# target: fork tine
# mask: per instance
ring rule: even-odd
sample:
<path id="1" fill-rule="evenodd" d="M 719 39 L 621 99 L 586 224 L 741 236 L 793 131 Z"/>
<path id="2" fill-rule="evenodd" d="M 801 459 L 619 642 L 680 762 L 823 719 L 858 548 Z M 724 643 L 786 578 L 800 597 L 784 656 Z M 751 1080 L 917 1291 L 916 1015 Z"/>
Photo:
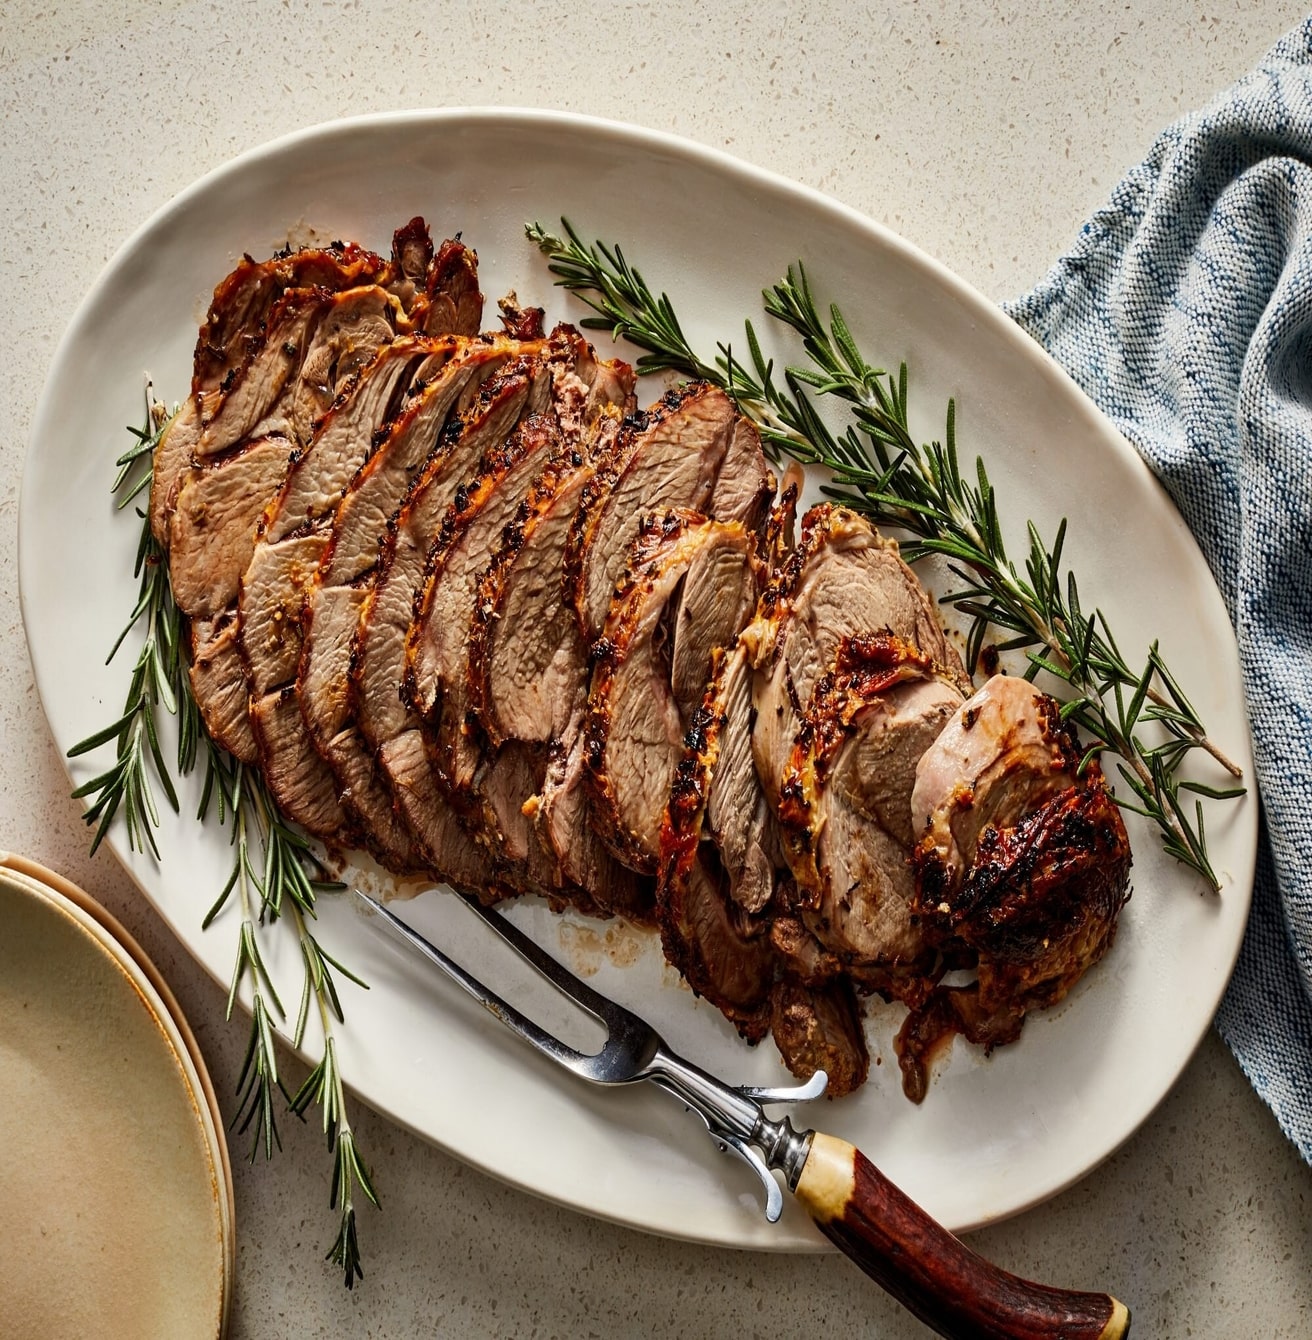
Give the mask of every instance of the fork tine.
<path id="1" fill-rule="evenodd" d="M 395 931 L 417 949 L 482 1006 L 545 1055 L 587 1078 L 591 1078 L 589 1063 L 595 1059 L 564 1044 L 494 992 L 384 905 L 380 900 L 357 888 L 353 891 L 383 916 Z M 499 917 L 492 924 L 500 933 L 509 924 Z M 522 950 L 517 942 L 513 947 Z"/>
<path id="2" fill-rule="evenodd" d="M 560 992 L 599 1021 L 606 1024 L 614 1036 L 618 1024 L 627 1029 L 650 1030 L 650 1026 L 610 998 L 594 990 L 544 950 L 505 917 L 471 895 L 462 895 L 468 906 L 508 944 Z"/>

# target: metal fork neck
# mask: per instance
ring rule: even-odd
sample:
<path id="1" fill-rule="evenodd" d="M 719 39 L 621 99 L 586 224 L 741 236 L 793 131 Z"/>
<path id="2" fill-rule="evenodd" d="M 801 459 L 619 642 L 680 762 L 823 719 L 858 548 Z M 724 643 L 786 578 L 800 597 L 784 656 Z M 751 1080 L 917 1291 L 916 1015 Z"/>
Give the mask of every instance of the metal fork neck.
<path id="1" fill-rule="evenodd" d="M 765 1169 L 781 1171 L 790 1190 L 795 1189 L 808 1153 L 813 1131 L 797 1131 L 787 1116 L 775 1120 L 767 1115 L 758 1098 L 727 1084 L 661 1047 L 650 1060 L 645 1076 L 670 1091 L 703 1118 L 713 1136 L 725 1142 L 750 1163 L 773 1185 Z M 748 1146 L 760 1151 L 759 1161 Z M 797 1097 L 810 1096 L 799 1090 Z"/>

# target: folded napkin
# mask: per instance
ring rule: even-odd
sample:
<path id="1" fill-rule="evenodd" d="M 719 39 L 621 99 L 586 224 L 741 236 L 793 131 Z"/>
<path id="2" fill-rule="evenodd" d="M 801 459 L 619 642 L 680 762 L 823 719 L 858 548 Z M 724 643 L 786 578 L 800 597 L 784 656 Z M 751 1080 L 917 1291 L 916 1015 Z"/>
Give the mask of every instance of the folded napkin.
<path id="1" fill-rule="evenodd" d="M 1307 1160 L 1312 1163 L 1312 23 L 1311 18 L 1276 45 L 1256 69 L 1205 108 L 1168 127 L 1034 291 L 1006 306 L 1011 316 L 1049 350 L 1141 453 L 1171 494 L 1206 555 L 1237 631 L 1263 816 L 1254 906 L 1236 971 L 1217 1017 L 1217 1027 L 1255 1088 Z"/>

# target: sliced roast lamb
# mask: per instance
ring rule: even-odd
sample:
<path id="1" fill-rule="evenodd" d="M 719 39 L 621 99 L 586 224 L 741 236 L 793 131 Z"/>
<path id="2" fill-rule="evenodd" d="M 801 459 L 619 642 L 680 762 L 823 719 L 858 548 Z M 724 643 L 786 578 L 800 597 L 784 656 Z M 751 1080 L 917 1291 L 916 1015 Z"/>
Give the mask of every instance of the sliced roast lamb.
<path id="1" fill-rule="evenodd" d="M 572 432 L 596 387 L 612 386 L 613 368 L 596 360 L 589 346 L 570 330 L 560 330 L 547 342 L 517 347 L 523 354 L 483 387 L 479 401 L 445 436 L 387 529 L 375 579 L 367 582 L 366 600 L 351 649 L 354 718 L 338 721 L 326 751 L 339 773 L 373 774 L 369 795 L 379 797 L 368 818 L 381 823 L 383 804 L 394 798 L 429 863 L 440 871 L 449 870 L 449 851 L 463 851 L 470 845 L 432 768 L 419 731 L 420 719 L 398 693 L 405 671 L 405 644 L 427 556 L 447 511 L 484 457 L 490 461 L 504 444 L 519 419 L 548 409 Z M 463 615 L 466 627 L 472 619 L 472 600 Z M 357 804 L 362 793 L 356 787 L 351 796 Z M 621 376 L 624 396 L 629 383 Z M 521 775 L 504 771 L 498 777 Z"/>
<path id="2" fill-rule="evenodd" d="M 265 772 L 276 799 L 288 815 L 319 836 L 340 832 L 346 822 L 342 796 L 356 820 L 366 807 L 368 770 L 337 777 L 322 756 L 350 712 L 346 690 L 350 651 L 362 595 L 355 582 L 361 563 L 332 562 L 346 580 L 325 583 L 319 566 L 340 548 L 362 555 L 369 570 L 384 528 L 375 519 L 403 493 L 448 419 L 512 350 L 501 343 L 408 337 L 382 349 L 352 395 L 341 397 L 291 471 L 280 496 L 271 506 L 244 581 L 241 624 L 252 695 L 251 714 Z M 360 834 L 386 863 L 404 865 L 410 856 L 403 828 L 394 819 L 382 826 L 362 824 Z M 266 626 L 280 596 L 288 617 L 274 630 Z M 397 411 L 397 394 L 408 387 L 412 393 Z"/>
<path id="3" fill-rule="evenodd" d="M 739 415 L 725 393 L 704 383 L 692 383 L 668 393 L 649 410 L 633 418 L 584 491 L 565 555 L 566 582 L 588 644 L 600 635 L 633 544 L 645 519 L 673 508 L 687 509 L 721 521 L 739 521 L 753 531 L 762 523 L 775 484 L 767 469 L 756 428 Z"/>
<path id="4" fill-rule="evenodd" d="M 240 635 L 252 695 L 257 698 L 294 680 L 302 651 L 301 620 L 306 590 L 326 547 L 336 509 L 358 471 L 369 459 L 413 384 L 427 385 L 449 360 L 458 359 L 464 347 L 456 338 L 402 337 L 380 348 L 370 365 L 346 388 L 318 424 L 308 445 L 297 455 L 277 495 L 268 506 L 259 526 L 254 551 L 242 579 L 239 601 Z"/>
<path id="5" fill-rule="evenodd" d="M 310 419 L 328 408 L 335 394 L 334 359 L 353 369 L 367 342 L 386 342 L 396 333 L 391 321 L 405 319 L 395 299 L 377 287 L 321 296 L 306 306 L 317 318 L 311 322 L 299 309 L 300 335 L 276 355 L 279 376 L 250 373 L 240 384 L 245 389 L 256 378 L 263 388 L 227 416 L 225 408 L 236 389 L 223 398 L 213 423 L 202 433 L 195 449 L 197 460 L 186 472 L 169 519 L 169 560 L 174 599 L 192 621 L 217 619 L 235 606 L 241 580 L 253 554 L 259 521 L 285 478 L 294 454 L 307 441 Z M 245 762 L 255 762 L 249 727 L 222 737 L 217 727 L 223 715 L 210 707 L 203 679 L 192 676 L 198 706 L 213 736 Z M 207 455 L 211 430 L 218 424 L 220 440 L 234 424 L 254 429 L 254 437 L 237 436 L 224 455 Z M 193 662 L 203 653 L 213 662 L 212 647 L 201 644 L 193 629 Z M 242 677 L 240 658 L 225 665 L 223 679 Z M 313 381 L 295 372 L 300 366 L 313 367 Z M 294 291 L 278 304 L 282 306 L 304 291 Z M 352 345 L 352 331 L 360 336 L 360 345 Z M 286 332 L 285 320 L 275 328 Z"/>
<path id="6" fill-rule="evenodd" d="M 474 599 L 470 646 L 469 696 L 480 725 L 493 747 L 515 739 L 545 745 L 565 736 L 587 695 L 587 653 L 572 609 L 565 602 L 561 575 L 565 546 L 582 490 L 593 475 L 598 451 L 604 455 L 620 426 L 617 419 L 607 416 L 597 421 L 592 438 L 580 433 L 578 448 L 558 453 L 534 482 L 520 509 L 505 529 L 500 547 L 487 568 Z"/>
<path id="7" fill-rule="evenodd" d="M 394 233 L 390 262 L 352 243 L 333 242 L 327 247 L 288 248 L 263 263 L 246 256 L 216 288 L 196 346 L 192 392 L 223 388 L 261 342 L 274 304 L 289 289 L 325 288 L 333 291 L 379 283 L 397 295 L 407 310 L 420 315 L 423 329 L 476 332 L 482 313 L 456 318 L 449 307 L 437 314 L 435 327 L 422 319 L 423 307 L 439 288 L 451 307 L 463 305 L 477 288 L 473 256 L 459 241 L 447 241 L 435 256 L 428 226 L 417 216 Z"/>
<path id="8" fill-rule="evenodd" d="M 1016 1040 L 1029 1009 L 1056 1004 L 1112 944 L 1119 910 L 1127 898 L 1130 853 L 1124 827 L 1095 759 L 1080 770 L 1081 755 L 1072 729 L 1062 722 L 1059 705 L 1023 679 L 995 676 L 961 707 L 920 761 L 913 797 L 913 825 L 920 839 L 912 855 L 916 881 L 915 912 L 949 961 L 977 969 L 976 981 L 964 986 L 937 986 L 912 1007 L 895 1041 L 906 1095 L 920 1102 L 928 1090 L 928 1059 L 945 1037 L 958 1033 L 988 1048 Z"/>
<path id="9" fill-rule="evenodd" d="M 787 919 L 766 905 L 774 889 L 775 867 L 782 864 L 774 821 L 751 762 L 750 676 L 744 646 L 716 656 L 716 669 L 686 738 L 661 835 L 661 871 L 656 902 L 665 956 L 683 975 L 695 992 L 711 1001 L 752 1041 L 771 1031 L 785 1065 L 802 1079 L 824 1068 L 831 1095 L 840 1096 L 864 1083 L 869 1063 L 858 1004 L 851 982 L 835 959 L 825 971 L 800 971 L 800 959 L 774 931 Z M 794 923 L 797 938 L 820 953 L 816 940 L 798 923 Z"/>
<path id="10" fill-rule="evenodd" d="M 246 763 L 258 756 L 249 721 L 233 709 L 234 685 L 242 672 L 233 626 L 234 567 L 244 572 L 264 504 L 277 492 L 280 454 L 282 475 L 308 436 L 313 422 L 380 345 L 436 312 L 467 320 L 477 291 L 472 255 L 458 243 L 446 245 L 435 259 L 421 219 L 398 231 L 390 264 L 354 246 L 292 253 L 261 265 L 246 260 L 217 290 L 197 351 L 191 399 L 160 442 L 152 490 L 151 522 L 157 536 L 167 539 L 175 600 L 192 622 L 193 692 L 212 735 Z"/>
<path id="11" fill-rule="evenodd" d="M 1009 829 L 1056 794 L 1079 783 L 1079 753 L 1071 732 L 1062 725 L 1057 704 L 1024 678 L 995 674 L 955 715 L 917 766 L 911 820 L 917 842 L 928 838 L 919 861 L 927 879 L 931 860 L 937 869 L 932 882 L 942 892 L 959 889 L 974 863 L 980 838 L 986 828 Z"/>
<path id="12" fill-rule="evenodd" d="M 540 474 L 560 448 L 561 440 L 554 416 L 533 413 L 522 420 L 508 439 L 485 456 L 472 480 L 459 491 L 428 554 L 407 640 L 405 694 L 424 722 L 431 755 L 444 789 L 493 853 L 505 842 L 504 814 L 482 804 L 478 774 L 488 755 L 472 714 L 469 686 L 469 653 L 473 608 L 479 582 L 499 547 L 501 536 Z M 540 787 L 541 775 L 513 806 L 517 809 Z"/>
<path id="13" fill-rule="evenodd" d="M 412 255 L 415 241 L 404 229 L 396 234 L 394 260 L 375 280 L 347 289 L 337 284 L 287 290 L 270 311 L 261 340 L 248 359 L 230 373 L 224 395 L 212 416 L 205 417 L 197 454 L 203 458 L 222 454 L 263 427 L 267 419 L 290 421 L 293 436 L 306 441 L 309 425 L 331 399 L 331 388 L 365 365 L 379 346 L 391 337 L 386 327 L 429 334 L 476 335 L 481 320 L 482 295 L 478 292 L 474 256 L 457 241 L 446 241 L 435 258 L 422 221 L 415 221 L 423 230 L 419 257 Z M 351 303 L 321 302 L 325 294 L 357 294 Z M 407 270 L 426 254 L 430 261 L 418 275 Z"/>
<path id="14" fill-rule="evenodd" d="M 787 859 L 798 889 L 796 910 L 822 945 L 843 960 L 894 982 L 896 975 L 923 968 L 932 954 L 912 909 L 914 890 L 908 858 L 911 835 L 911 796 L 917 762 L 963 698 L 955 686 L 936 677 L 932 660 L 894 634 L 843 638 L 836 653 L 834 669 L 818 681 L 803 714 L 782 779 L 779 813 Z"/>
<path id="15" fill-rule="evenodd" d="M 743 638 L 755 665 L 753 753 L 763 786 L 781 820 L 787 857 L 796 885 L 794 913 L 828 953 L 852 968 L 869 985 L 895 990 L 934 953 L 910 912 L 914 890 L 909 865 L 910 797 L 916 763 L 968 683 L 958 658 L 945 638 L 927 595 L 898 555 L 896 545 L 881 538 L 865 520 L 843 508 L 823 504 L 804 517 L 799 545 L 777 572 Z"/>
<path id="16" fill-rule="evenodd" d="M 469 653 L 470 706 L 494 750 L 516 745 L 545 752 L 546 768 L 537 791 L 552 796 L 551 805 L 530 797 L 528 807 L 540 840 L 552 854 L 563 889 L 578 907 L 645 920 L 651 916 L 650 885 L 617 861 L 596 835 L 590 791 L 586 785 L 581 729 L 588 688 L 588 656 L 574 611 L 564 596 L 562 569 L 565 546 L 582 491 L 621 429 L 619 414 L 629 407 L 631 379 L 618 381 L 604 370 L 592 375 L 591 405 L 585 400 L 573 418 L 578 449 L 561 451 L 534 483 L 519 512 L 503 532 L 502 545 L 482 578 L 474 600 Z"/>
<path id="17" fill-rule="evenodd" d="M 748 914 L 765 912 L 774 892 L 775 872 L 784 865 L 778 823 L 760 784 L 752 759 L 754 712 L 752 705 L 752 676 L 745 647 L 738 644 L 726 658 L 707 691 L 707 702 L 714 701 L 722 718 L 713 784 L 708 790 L 705 823 L 706 834 L 715 844 L 726 875 L 729 897 Z"/>
<path id="18" fill-rule="evenodd" d="M 489 453 L 475 478 L 456 498 L 428 555 L 423 593 L 417 604 L 408 642 L 406 686 L 412 704 L 425 720 L 425 736 L 443 784 L 475 834 L 496 853 L 506 881 L 590 905 L 591 901 L 556 863 L 550 845 L 541 841 L 525 812 L 535 813 L 534 799 L 543 787 L 555 732 L 551 712 L 537 730 L 512 738 L 482 732 L 473 688 L 475 647 L 492 611 L 482 604 L 481 588 L 494 567 L 508 578 L 514 565 L 499 561 L 502 551 L 518 542 L 517 557 L 529 560 L 538 545 L 525 549 L 523 538 L 530 511 L 541 511 L 544 499 L 576 466 L 594 456 L 598 439 L 605 440 L 628 397 L 629 378 L 603 372 L 588 346 L 572 331 L 559 330 L 552 336 L 552 412 L 549 418 L 523 420 L 505 448 Z M 535 622 L 532 629 L 515 624 L 510 637 L 531 643 L 542 630 L 538 620 L 549 613 L 538 599 L 535 608 L 518 611 Z M 567 727 L 569 698 L 577 699 L 576 685 L 560 685 L 568 690 L 562 716 Z M 548 580 L 560 597 L 559 567 Z M 536 590 L 547 576 L 539 570 Z"/>
<path id="19" fill-rule="evenodd" d="M 685 735 L 709 677 L 713 651 L 732 644 L 754 608 L 759 588 L 758 536 L 738 522 L 709 521 L 695 512 L 671 511 L 643 523 L 631 549 L 626 570 L 596 646 L 586 722 L 586 756 L 603 838 L 625 865 L 653 874 L 659 865 L 661 822 Z"/>
<path id="20" fill-rule="evenodd" d="M 304 641 L 295 689 L 305 725 L 298 746 L 305 756 L 318 750 L 320 787 L 334 792 L 386 865 L 411 860 L 411 833 L 395 811 L 393 797 L 357 727 L 358 703 L 350 688 L 352 657 L 362 612 L 377 579 L 391 519 L 412 488 L 423 488 L 437 516 L 487 444 L 510 429 L 530 392 L 538 357 L 515 342 L 496 340 L 472 344 L 411 398 L 372 457 L 359 472 L 336 509 L 331 534 L 305 599 Z M 463 857 L 463 838 L 448 851 L 420 852 L 430 866 L 440 854 L 448 867 L 459 871 L 472 863 Z M 395 702 L 400 676 L 391 682 L 390 697 Z M 446 480 L 445 493 L 433 481 Z"/>
<path id="21" fill-rule="evenodd" d="M 822 503 L 805 514 L 799 543 L 775 574 L 763 595 L 758 615 L 744 635 L 755 670 L 754 703 L 758 715 L 753 737 L 755 760 L 768 796 L 777 806 L 782 775 L 806 705 L 820 677 L 833 667 L 839 644 L 845 638 L 888 632 L 918 648 L 966 693 L 971 685 L 957 654 L 945 637 L 930 599 L 901 558 L 896 543 L 879 535 L 869 522 L 847 508 Z"/>
<path id="22" fill-rule="evenodd" d="M 729 895 L 746 913 L 755 914 L 765 911 L 775 891 L 776 873 L 785 866 L 778 823 L 755 766 L 753 752 L 756 711 L 753 699 L 754 679 L 747 640 L 740 639 L 707 690 L 707 702 L 716 701 L 722 717 L 713 785 L 708 787 L 704 825 L 706 837 L 716 845 L 727 878 Z M 786 475 L 778 502 L 772 509 L 764 532 L 763 549 L 766 561 L 776 570 L 791 552 L 797 500 L 802 482 L 800 470 L 792 466 Z"/>
<path id="23" fill-rule="evenodd" d="M 771 1033 L 785 1063 L 798 1078 L 808 1078 L 820 1069 L 828 1075 L 827 1096 L 841 1097 L 864 1085 L 868 1074 L 869 1055 L 865 1038 L 861 1005 L 849 977 L 835 976 L 819 984 L 809 984 L 785 974 L 776 983 L 771 1000 Z"/>
<path id="24" fill-rule="evenodd" d="M 1095 761 L 1085 766 L 1056 706 L 1022 681 L 993 680 L 976 698 L 928 598 L 890 543 L 848 509 L 813 508 L 792 548 L 796 477 L 766 524 L 773 487 L 756 431 L 718 388 L 691 383 L 634 414 L 631 370 L 604 362 L 571 330 L 542 339 L 542 312 L 502 302 L 503 337 L 475 336 L 482 313 L 473 258 L 457 241 L 435 251 L 421 219 L 397 232 L 390 261 L 343 245 L 241 263 L 216 290 L 196 351 L 191 394 L 158 448 L 149 520 L 168 548 L 175 596 L 190 625 L 193 688 L 210 732 L 244 761 L 258 760 L 284 814 L 332 841 L 365 844 L 393 871 L 419 871 L 491 898 L 518 891 L 659 925 L 668 959 L 753 1042 L 769 1031 L 795 1074 L 826 1069 L 835 1095 L 862 1084 L 868 1068 L 858 991 L 900 996 L 912 1008 L 897 1044 L 907 1092 L 923 1097 L 927 1051 L 952 1030 L 988 1046 L 1016 1037 L 1028 1008 L 1057 1001 L 1109 947 L 1127 887 L 1129 845 Z M 937 986 L 946 967 L 975 968 L 971 986 Z"/>
<path id="25" fill-rule="evenodd" d="M 385 282 L 391 268 L 383 258 L 354 245 L 335 244 L 327 249 L 305 248 L 281 253 L 267 261 L 257 262 L 247 255 L 216 288 L 196 345 L 190 395 L 162 436 L 153 464 L 149 519 L 157 542 L 168 547 L 168 523 L 182 478 L 190 465 L 204 427 L 245 364 L 265 343 L 271 311 L 288 289 L 337 291 Z"/>

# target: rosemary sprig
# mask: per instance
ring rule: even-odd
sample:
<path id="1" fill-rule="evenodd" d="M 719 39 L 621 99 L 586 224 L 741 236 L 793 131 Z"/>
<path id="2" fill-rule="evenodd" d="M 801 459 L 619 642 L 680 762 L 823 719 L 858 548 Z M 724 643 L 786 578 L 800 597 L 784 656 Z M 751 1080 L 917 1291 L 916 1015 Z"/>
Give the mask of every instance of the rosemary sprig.
<path id="1" fill-rule="evenodd" d="M 1219 882 L 1208 857 L 1201 797 L 1220 799 L 1242 795 L 1243 787 L 1213 787 L 1178 776 L 1182 763 L 1195 749 L 1205 751 L 1235 779 L 1242 773 L 1207 737 L 1203 723 L 1153 643 L 1140 670 L 1124 659 L 1102 610 L 1084 610 L 1074 574 L 1062 568 L 1065 520 L 1049 546 L 1031 523 L 1023 572 L 1009 556 L 1003 539 L 996 495 L 982 460 L 976 460 L 973 480 L 961 472 L 956 444 L 955 405 L 949 402 L 944 439 L 918 445 L 907 424 L 908 378 L 906 366 L 891 374 L 864 359 L 837 304 L 822 318 L 802 265 L 763 293 L 765 313 L 800 336 L 809 365 L 786 367 L 779 382 L 750 321 L 746 323 L 747 365 L 723 342 L 710 365 L 689 346 L 668 295 L 656 296 L 617 246 L 586 245 L 566 220 L 564 238 L 531 223 L 526 234 L 548 257 L 550 271 L 595 313 L 581 322 L 649 351 L 637 364 L 639 371 L 677 371 L 719 384 L 758 425 L 768 446 L 829 471 L 833 481 L 824 491 L 883 525 L 897 527 L 914 537 L 902 549 L 909 562 L 938 553 L 963 585 L 941 597 L 971 619 L 966 656 L 972 672 L 987 652 L 1023 651 L 1030 679 L 1046 671 L 1065 683 L 1069 695 L 1062 712 L 1093 740 L 1082 764 L 1109 750 L 1133 798 L 1118 797 L 1118 802 L 1155 823 L 1165 850 L 1218 890 Z M 841 432 L 832 430 L 817 408 L 825 397 L 843 403 L 849 413 Z M 985 647 L 993 630 L 1003 637 L 994 648 Z"/>
<path id="2" fill-rule="evenodd" d="M 329 969 L 330 964 L 360 982 L 326 954 L 308 931 L 304 912 L 295 904 L 292 910 L 300 938 L 307 983 L 297 1033 L 303 1032 L 312 982 L 324 1035 L 324 1052 L 290 1103 L 290 1109 L 299 1116 L 316 1103 L 323 1113 L 323 1129 L 334 1163 L 329 1208 L 340 1208 L 339 1235 L 325 1258 L 334 1262 L 344 1272 L 344 1283 L 349 1290 L 363 1274 L 359 1253 L 354 1196 L 356 1187 L 377 1208 L 379 1199 L 355 1139 L 346 1110 L 343 1078 L 337 1062 L 333 1020 L 344 1021 Z"/>
<path id="3" fill-rule="evenodd" d="M 639 271 L 629 265 L 621 249 L 598 242 L 589 247 L 583 243 L 567 219 L 561 219 L 568 239 L 555 236 L 536 223 L 526 224 L 526 235 L 549 259 L 548 268 L 560 286 L 576 294 L 596 315 L 580 319 L 582 328 L 607 331 L 615 341 L 625 340 L 647 351 L 635 364 L 642 375 L 673 371 L 712 382 L 727 390 L 759 427 L 767 444 L 806 460 L 815 449 L 791 403 L 778 392 L 769 376 L 754 380 L 725 344 L 720 344 L 714 364 L 705 363 L 689 344 L 667 294 L 654 295 Z M 757 365 L 764 364 L 750 324 L 746 331 Z"/>
<path id="4" fill-rule="evenodd" d="M 232 1124 L 241 1133 L 251 1132 L 250 1159 L 281 1149 L 275 1094 L 281 1094 L 289 1111 L 302 1118 L 312 1104 L 321 1103 L 334 1161 L 330 1206 L 341 1206 L 341 1227 L 328 1257 L 344 1269 L 347 1287 L 362 1276 L 353 1199 L 356 1187 L 376 1206 L 379 1201 L 346 1115 L 345 1094 L 330 1020 L 345 1022 L 333 969 L 366 989 L 366 984 L 330 955 L 309 930 L 318 893 L 343 886 L 323 880 L 324 868 L 306 838 L 283 821 L 260 777 L 217 746 L 206 733 L 189 684 L 183 646 L 184 621 L 172 599 L 166 556 L 154 539 L 145 512 L 136 509 L 142 525 L 135 572 L 140 584 L 137 604 L 109 654 L 110 661 L 133 630 L 141 626 L 144 636 L 121 716 L 68 751 L 71 758 L 114 742 L 115 764 L 73 792 L 79 798 L 94 795 L 85 820 L 97 825 L 93 854 L 122 808 L 132 849 L 160 856 L 153 830 L 160 824 L 153 786 L 157 783 L 176 813 L 180 804 L 159 740 L 160 711 L 178 716 L 177 773 L 190 774 L 203 744 L 206 770 L 196 819 L 204 822 L 213 812 L 220 824 L 231 822 L 232 866 L 227 881 L 201 923 L 207 929 L 235 896 L 241 917 L 226 1009 L 229 1019 L 243 987 L 250 993 L 251 1027 L 238 1082 L 238 1109 Z M 301 952 L 304 982 L 292 1045 L 303 1046 L 312 1001 L 317 1003 L 324 1030 L 324 1053 L 306 1083 L 292 1096 L 279 1076 L 275 1028 L 287 1016 L 263 957 L 263 937 L 288 912 Z M 134 443 L 118 458 L 113 486 L 121 510 L 150 487 L 154 452 L 170 417 L 146 387 L 146 420 L 141 428 L 130 428 Z"/>
<path id="5" fill-rule="evenodd" d="M 68 749 L 68 757 L 79 757 L 114 740 L 116 748 L 114 764 L 73 791 L 73 799 L 93 797 L 82 817 L 96 829 L 90 853 L 94 854 L 122 807 L 130 848 L 159 856 L 154 831 L 159 822 L 153 777 L 176 813 L 179 800 L 163 757 L 156 723 L 159 710 L 176 713 L 186 675 L 181 654 L 181 617 L 172 602 L 164 556 L 144 519 L 133 572 L 139 583 L 138 598 L 127 623 L 110 650 L 106 663 L 112 661 L 130 632 L 140 624 L 145 636 L 132 672 L 122 714 L 111 723 Z M 144 421 L 140 428 L 128 427 L 135 441 L 117 460 L 113 491 L 121 496 L 116 504 L 122 510 L 150 486 L 152 455 L 169 417 L 162 406 L 152 398 L 150 384 L 146 384 Z"/>
<path id="6" fill-rule="evenodd" d="M 266 1160 L 281 1143 L 276 1127 L 274 1090 L 281 1093 L 290 1112 L 301 1118 L 314 1103 L 322 1107 L 325 1132 L 334 1161 L 329 1207 L 342 1210 L 338 1236 L 326 1257 L 342 1268 L 348 1289 L 362 1276 L 353 1194 L 355 1186 L 375 1205 L 380 1204 L 348 1120 L 332 1022 L 345 1023 L 333 969 L 367 990 L 367 984 L 326 951 L 310 930 L 318 894 L 344 886 L 311 876 L 306 866 L 320 864 L 308 841 L 282 820 L 259 774 L 210 745 L 221 815 L 225 805 L 232 818 L 233 864 L 229 879 L 203 923 L 207 928 L 237 891 L 242 916 L 238 953 L 227 1004 L 229 1018 L 243 982 L 250 984 L 253 1020 L 239 1083 L 240 1103 L 234 1124 L 241 1133 L 254 1126 L 250 1156 L 253 1162 L 262 1146 Z M 287 915 L 296 933 L 302 960 L 302 992 L 293 1035 L 294 1048 L 304 1043 L 312 1002 L 316 1004 L 323 1029 L 324 1047 L 320 1060 L 294 1095 L 288 1093 L 278 1073 L 271 1008 L 279 1020 L 287 1017 L 260 955 L 258 931 Z M 259 867 L 251 856 L 251 837 L 258 841 L 265 858 Z"/>

